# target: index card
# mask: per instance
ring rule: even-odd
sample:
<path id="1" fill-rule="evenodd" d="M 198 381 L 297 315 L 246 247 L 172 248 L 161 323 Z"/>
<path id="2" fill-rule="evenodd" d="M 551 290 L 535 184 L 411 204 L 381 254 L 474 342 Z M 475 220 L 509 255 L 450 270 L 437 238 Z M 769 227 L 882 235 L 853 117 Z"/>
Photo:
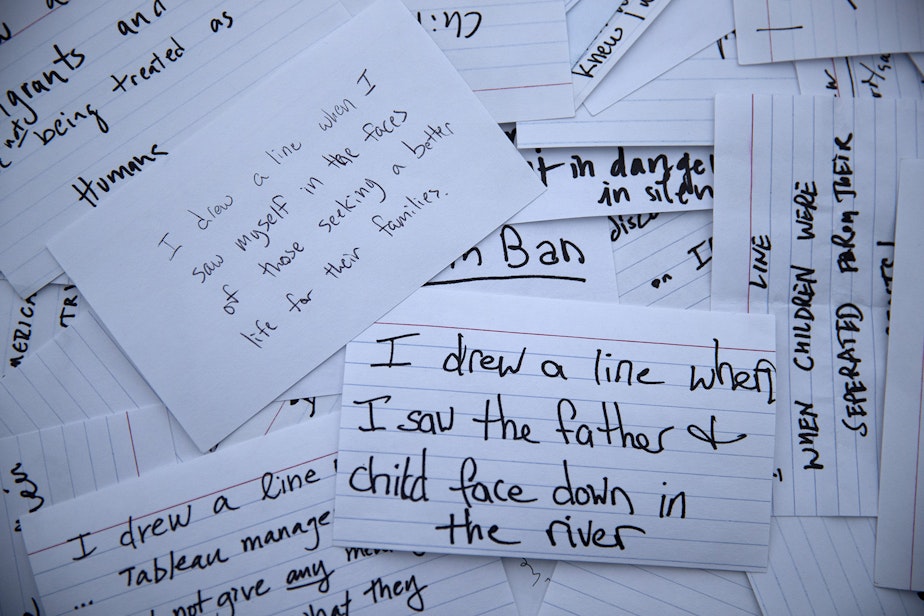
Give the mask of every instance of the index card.
<path id="1" fill-rule="evenodd" d="M 918 68 L 919 72 L 924 76 L 924 58 L 924 52 L 920 53 L 915 53 L 909 54 L 909 57 L 915 66 Z"/>
<path id="2" fill-rule="evenodd" d="M 334 541 L 340 544 L 461 553 L 757 570 L 765 566 L 775 401 L 772 319 L 694 311 L 643 310 L 603 303 L 517 297 L 422 289 L 347 345 Z"/>
<path id="3" fill-rule="evenodd" d="M 517 147 L 563 147 L 621 145 L 712 145 L 714 141 L 714 99 L 717 94 L 740 92 L 798 94 L 798 83 L 792 63 L 751 67 L 738 65 L 733 44 L 726 39 L 715 41 L 698 53 L 593 117 L 583 108 L 576 111 L 575 118 L 518 123 Z"/>
<path id="4" fill-rule="evenodd" d="M 365 327 L 541 193 L 540 182 L 428 36 L 400 3 L 381 1 L 241 97 L 156 168 L 123 189 L 118 205 L 78 222 L 50 246 L 121 347 L 201 449 L 211 447 L 343 345 Z M 388 27 L 389 37 L 367 37 L 366 32 Z"/>
<path id="5" fill-rule="evenodd" d="M 461 288 L 468 290 L 551 297 L 591 298 L 606 294 L 612 290 L 615 280 L 613 260 L 607 234 L 607 222 L 603 217 L 514 224 L 506 223 L 464 253 L 425 285 Z"/>
<path id="6" fill-rule="evenodd" d="M 631 615 L 649 613 L 664 615 L 712 614 L 760 616 L 761 612 L 746 575 L 741 572 L 721 572 L 702 569 L 687 569 L 592 563 L 558 563 L 539 616 L 553 616 L 579 613 L 584 614 L 597 613 Z"/>
<path id="7" fill-rule="evenodd" d="M 332 543 L 337 416 L 329 415 L 202 458 L 35 513 L 23 521 L 25 541 L 46 612 L 55 615 L 70 614 L 77 605 L 81 614 L 297 614 L 345 614 L 367 608 L 376 613 L 401 614 L 429 609 L 451 613 L 482 613 L 492 610 L 515 615 L 515 607 L 499 559 L 465 559 L 441 555 L 384 554 L 360 547 L 334 548 Z"/>
<path id="8" fill-rule="evenodd" d="M 919 234 L 924 218 L 921 202 L 924 186 L 924 161 L 906 159 L 901 162 L 895 237 L 895 254 L 893 271 L 883 421 L 881 468 L 875 566 L 876 585 L 920 591 L 924 589 L 924 548 L 919 530 L 924 522 L 917 510 L 919 505 L 924 509 L 924 462 L 921 455 L 924 411 L 924 323 L 920 317 L 920 307 L 924 298 L 919 269 L 924 260 L 924 247 Z"/>
<path id="9" fill-rule="evenodd" d="M 538 614 L 557 562 L 549 560 L 518 558 L 501 558 L 517 607 L 520 616 L 532 616 Z"/>
<path id="10" fill-rule="evenodd" d="M 79 310 L 79 293 L 73 285 L 50 285 L 22 300 L 8 282 L 0 280 L 0 331 L 4 332 L 4 346 L 0 358 L 0 375 L 4 375 L 16 368 L 28 357 L 50 340 L 58 333 L 63 332 L 77 315 Z"/>
<path id="11" fill-rule="evenodd" d="M 450 2 L 430 0 L 402 0 L 424 29 L 434 40 L 498 123 L 571 116 L 574 112 L 570 66 L 568 55 L 568 36 L 563 3 L 558 0 L 476 0 Z M 354 14 L 370 4 L 372 0 L 344 0 L 344 4 Z"/>
<path id="12" fill-rule="evenodd" d="M 791 2 L 787 0 L 734 0 L 735 27 L 738 37 L 739 60 L 743 64 L 764 63 L 803 59 L 924 51 L 924 8 L 918 0 L 813 0 L 806 2 Z"/>
<path id="13" fill-rule="evenodd" d="M 732 0 L 673 0 L 659 17 L 610 72 L 585 101 L 584 106 L 593 114 L 597 114 L 726 35 L 734 29 Z"/>
<path id="14" fill-rule="evenodd" d="M 17 434 L 160 403 L 156 395 L 98 323 L 90 311 L 81 311 L 67 329 L 38 350 L 15 370 L 0 381 L 0 436 Z"/>
<path id="15" fill-rule="evenodd" d="M 706 209 L 712 206 L 713 160 L 711 148 L 703 146 L 620 147 L 588 147 L 521 150 L 523 156 L 548 189 L 533 202 L 514 216 L 510 222 L 522 222 L 568 218 Z"/>
<path id="16" fill-rule="evenodd" d="M 786 517 L 774 517 L 771 526 L 770 563 L 766 573 L 747 573 L 764 614 L 799 615 L 808 613 L 865 616 L 918 615 L 924 613 L 924 601 L 911 592 L 879 588 L 873 585 L 873 556 L 875 537 L 875 520 L 870 518 Z"/>
<path id="17" fill-rule="evenodd" d="M 251 439 L 265 436 L 269 433 L 308 421 L 317 416 L 340 411 L 341 403 L 341 398 L 339 394 L 330 396 L 319 396 L 273 402 L 224 439 L 210 451 L 215 451 L 244 442 Z M 196 450 L 196 456 L 201 455 Z"/>
<path id="18" fill-rule="evenodd" d="M 924 137 L 924 105 L 914 100 L 744 96 L 717 98 L 716 156 L 717 160 L 712 289 L 712 308 L 776 314 L 781 362 L 774 499 L 774 515 L 874 515 L 877 510 L 879 443 L 893 254 L 898 160 L 916 155 Z"/>
<path id="19" fill-rule="evenodd" d="M 830 94 L 835 96 L 881 98 L 924 98 L 924 86 L 919 72 L 907 54 L 881 54 L 883 55 L 804 60 L 795 62 L 801 94 L 808 95 Z"/>
<path id="20" fill-rule="evenodd" d="M 609 217 L 611 228 L 610 236 L 612 245 L 620 303 L 644 306 L 709 309 L 712 253 L 712 211 L 695 211 L 679 213 L 656 213 Z"/>
<path id="21" fill-rule="evenodd" d="M 580 106 L 587 97 L 668 5 L 671 0 L 622 0 L 607 22 L 603 24 L 590 43 L 578 57 L 571 69 L 574 87 L 574 107 Z"/>
<path id="22" fill-rule="evenodd" d="M 244 0 L 231 0 L 209 7 L 187 3 L 140 2 L 129 5 L 119 0 L 108 0 L 89 7 L 67 2 L 16 32 L 3 45 L 2 73 L 5 104 L 0 109 L 0 173 L 5 187 L 0 209 L 0 269 L 23 298 L 61 274 L 61 270 L 44 246 L 52 236 L 96 207 L 108 207 L 112 191 L 162 164 L 197 125 L 248 86 L 348 19 L 349 15 L 337 1 L 272 0 L 255 4 Z"/>
<path id="23" fill-rule="evenodd" d="M 174 442 L 184 437 L 174 431 L 166 410 L 161 404 L 127 412 L 59 426 L 0 440 L 0 529 L 0 614 L 39 614 L 40 603 L 21 534 L 20 518 L 36 511 L 176 461 Z"/>

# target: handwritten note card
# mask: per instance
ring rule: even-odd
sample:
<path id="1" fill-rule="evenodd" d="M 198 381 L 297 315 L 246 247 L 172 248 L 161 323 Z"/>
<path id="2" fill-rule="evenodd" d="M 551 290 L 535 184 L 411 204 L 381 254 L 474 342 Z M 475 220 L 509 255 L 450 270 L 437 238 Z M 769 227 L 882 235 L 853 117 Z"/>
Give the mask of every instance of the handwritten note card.
<path id="1" fill-rule="evenodd" d="M 734 29 L 732 0 L 672 0 L 646 32 L 626 53 L 619 63 L 615 64 L 607 76 L 585 100 L 584 105 L 592 114 L 596 114 L 697 53 Z"/>
<path id="2" fill-rule="evenodd" d="M 883 421 L 881 469 L 875 567 L 876 585 L 920 591 L 924 590 L 924 548 L 919 530 L 924 522 L 918 511 L 924 511 L 924 462 L 921 457 L 924 411 L 924 322 L 919 315 L 924 293 L 919 270 L 924 260 L 924 244 L 919 236 L 922 222 L 921 196 L 924 192 L 924 161 L 905 159 L 901 165 L 895 244 L 895 261 L 891 299 L 890 324 Z"/>
<path id="3" fill-rule="evenodd" d="M 690 212 L 638 214 L 609 217 L 611 225 L 610 237 L 612 244 L 620 303 L 644 306 L 709 309 L 712 254 L 712 210 Z"/>
<path id="4" fill-rule="evenodd" d="M 849 57 L 805 60 L 795 62 L 801 94 L 810 95 L 823 94 L 848 97 L 891 98 L 924 98 L 924 88 L 919 71 L 907 54 L 881 54 L 873 56 L 853 56 Z"/>
<path id="5" fill-rule="evenodd" d="M 379 2 L 290 63 L 217 116 L 170 159 L 123 190 L 117 205 L 83 220 L 57 239 L 50 247 L 123 348 L 201 449 L 211 447 L 378 317 L 537 196 L 543 187 L 440 51 L 399 2 Z M 369 37 L 364 33 L 387 26 L 393 37 Z"/>
<path id="6" fill-rule="evenodd" d="M 520 558 L 501 558 L 520 616 L 532 616 L 538 613 L 553 573 L 558 561 L 537 559 Z"/>
<path id="7" fill-rule="evenodd" d="M 772 320 L 741 315 L 631 309 L 611 304 L 498 296 L 426 289 L 414 295 L 348 345 L 344 387 L 335 540 L 342 545 L 362 544 L 399 549 L 432 549 L 449 552 L 740 569 L 765 567 L 775 400 L 775 377 Z"/>
<path id="8" fill-rule="evenodd" d="M 591 42 L 578 57 L 571 70 L 574 84 L 574 103 L 576 107 L 580 105 L 601 81 L 669 4 L 670 0 L 622 0 L 608 21 L 604 23 Z"/>
<path id="9" fill-rule="evenodd" d="M 734 12 L 740 62 L 744 64 L 764 63 L 813 58 L 825 58 L 900 52 L 924 51 L 924 6 L 917 0 L 813 0 L 809 2 L 791 2 L 787 0 L 734 0 Z"/>
<path id="10" fill-rule="evenodd" d="M 79 293 L 74 285 L 49 285 L 38 292 L 24 299 L 20 297 L 8 282 L 0 279 L 0 331 L 4 332 L 4 346 L 0 356 L 0 375 L 4 375 L 19 366 L 24 360 L 56 335 L 63 332 L 77 315 L 79 310 Z"/>
<path id="11" fill-rule="evenodd" d="M 557 0 L 470 0 L 464 1 L 402 0 L 426 32 L 430 35 L 497 122 L 513 122 L 522 120 L 572 116 L 574 111 L 570 65 L 568 58 L 568 36 L 563 3 Z M 370 4 L 372 0 L 344 0 L 343 4 L 353 13 Z"/>
<path id="12" fill-rule="evenodd" d="M 291 0 L 271 0 L 259 3 L 237 0 L 197 5 L 185 3 L 105 1 L 89 7 L 78 3 L 52 2 L 56 8 L 12 31 L 10 40 L 3 41 L 2 78 L 0 85 L 5 102 L 0 110 L 0 169 L 4 185 L 0 213 L 0 269 L 24 298 L 62 273 L 44 246 L 53 235 L 96 207 L 106 207 L 114 191 L 160 165 L 198 124 L 248 86 L 348 19 L 348 12 L 335 0 L 319 0 L 308 3 Z"/>
<path id="13" fill-rule="evenodd" d="M 384 554 L 361 548 L 331 546 L 337 430 L 337 415 L 329 415 L 158 473 L 38 512 L 23 521 L 26 544 L 43 603 L 49 615 L 71 614 L 77 605 L 81 614 L 321 614 L 345 614 L 368 606 L 377 613 L 401 614 L 428 609 L 474 612 L 494 610 L 515 615 L 514 603 L 499 559 L 465 559 L 440 555 Z"/>
<path id="14" fill-rule="evenodd" d="M 898 160 L 916 155 L 918 144 L 924 142 L 924 105 L 913 100 L 861 99 L 757 96 L 717 98 L 716 157 L 726 162 L 716 172 L 712 308 L 777 314 L 780 361 L 780 401 L 774 491 L 775 515 L 875 515 L 877 506 L 879 442 L 888 321 L 888 304 L 892 275 Z"/>
<path id="15" fill-rule="evenodd" d="M 563 296 L 588 298 L 605 296 L 613 290 L 615 275 L 613 260 L 607 234 L 607 222 L 604 217 L 586 218 L 503 225 L 475 246 L 465 252 L 425 285 L 427 286 L 450 286 L 467 290 L 550 297 Z"/>
<path id="16" fill-rule="evenodd" d="M 578 217 L 598 217 L 617 214 L 629 214 L 706 209 L 712 206 L 713 160 L 711 148 L 703 146 L 683 147 L 629 147 L 615 146 L 520 150 L 548 190 L 513 217 L 513 221 L 520 222 Z"/>
<path id="17" fill-rule="evenodd" d="M 175 431 L 165 407 L 158 405 L 28 433 L 0 440 L 0 526 L 3 530 L 0 534 L 0 613 L 38 616 L 40 602 L 21 534 L 21 520 L 26 515 L 118 482 L 137 477 L 149 470 L 177 462 L 174 443 L 185 437 Z"/>
<path id="18" fill-rule="evenodd" d="M 156 395 L 88 310 L 82 312 L 70 322 L 68 328 L 39 349 L 15 370 L 0 381 L 0 435 L 13 435 L 160 403 Z"/>

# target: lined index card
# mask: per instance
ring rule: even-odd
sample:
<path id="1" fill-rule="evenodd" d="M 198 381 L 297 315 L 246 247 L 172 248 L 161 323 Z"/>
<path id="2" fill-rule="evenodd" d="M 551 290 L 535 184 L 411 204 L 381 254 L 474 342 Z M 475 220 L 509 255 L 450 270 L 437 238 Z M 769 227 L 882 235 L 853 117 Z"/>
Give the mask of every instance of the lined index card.
<path id="1" fill-rule="evenodd" d="M 45 247 L 52 236 L 95 208 L 108 208 L 117 189 L 150 172 L 201 122 L 267 73 L 348 19 L 348 12 L 335 0 L 272 0 L 256 3 L 240 0 L 228 0 L 209 9 L 204 4 L 110 0 L 88 6 L 74 2 L 51 2 L 57 7 L 21 24 L 3 44 L 2 70 L 6 102 L 0 108 L 0 169 L 5 187 L 0 207 L 0 269 L 21 296 L 26 297 L 61 274 L 61 268 Z"/>
<path id="2" fill-rule="evenodd" d="M 227 107 L 170 157 L 123 189 L 119 206 L 89 215 L 49 246 L 130 359 L 202 450 L 212 447 L 381 315 L 541 193 L 542 185 L 441 52 L 399 1 L 376 3 Z M 368 31 L 385 29 L 389 37 L 368 37 Z M 219 406 L 221 413 L 203 412 Z"/>
<path id="3" fill-rule="evenodd" d="M 916 0 L 814 0 L 803 2 L 791 2 L 787 0 L 734 0 L 734 12 L 740 62 L 744 64 L 764 63 L 813 58 L 826 58 L 900 52 L 913 52 L 924 51 L 924 6 Z"/>
<path id="4" fill-rule="evenodd" d="M 737 569 L 761 569 L 766 565 L 775 395 L 773 319 L 694 311 L 642 310 L 602 303 L 497 296 L 426 289 L 414 295 L 348 345 L 344 387 L 335 535 L 338 544 L 463 553 Z"/>
<path id="5" fill-rule="evenodd" d="M 501 563 L 498 559 L 465 559 L 441 555 L 385 554 L 359 547 L 335 548 L 331 544 L 338 417 L 328 415 L 133 481 L 46 509 L 24 520 L 24 537 L 47 614 L 71 614 L 77 605 L 81 614 L 199 614 L 242 615 L 346 613 L 364 608 L 391 615 L 430 610 L 517 613 Z"/>
<path id="6" fill-rule="evenodd" d="M 773 514 L 871 516 L 877 511 L 879 448 L 895 226 L 898 163 L 901 158 L 915 157 L 924 139 L 924 107 L 918 100 L 759 96 L 717 98 L 716 156 L 726 163 L 717 165 L 713 257 L 712 308 L 777 314 L 780 388 Z"/>

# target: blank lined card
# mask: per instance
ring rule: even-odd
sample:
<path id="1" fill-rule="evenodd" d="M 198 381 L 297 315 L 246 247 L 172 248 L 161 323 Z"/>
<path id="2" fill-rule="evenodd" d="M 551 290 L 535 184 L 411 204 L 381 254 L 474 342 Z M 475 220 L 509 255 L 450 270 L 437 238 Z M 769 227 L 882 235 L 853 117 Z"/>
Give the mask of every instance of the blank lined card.
<path id="1" fill-rule="evenodd" d="M 884 408 L 875 579 L 878 585 L 918 591 L 924 590 L 924 517 L 924 461 L 921 456 L 924 431 L 924 322 L 921 318 L 921 308 L 924 292 L 919 269 L 924 260 L 924 245 L 919 234 L 924 217 L 920 199 L 924 188 L 924 160 L 902 160 L 896 230 L 895 264 L 891 299 L 890 328 Z"/>
<path id="2" fill-rule="evenodd" d="M 335 535 L 337 544 L 459 553 L 760 570 L 766 563 L 775 395 L 773 318 L 694 311 L 643 310 L 602 303 L 526 298 L 425 289 L 415 294 L 348 345 L 344 387 Z"/>

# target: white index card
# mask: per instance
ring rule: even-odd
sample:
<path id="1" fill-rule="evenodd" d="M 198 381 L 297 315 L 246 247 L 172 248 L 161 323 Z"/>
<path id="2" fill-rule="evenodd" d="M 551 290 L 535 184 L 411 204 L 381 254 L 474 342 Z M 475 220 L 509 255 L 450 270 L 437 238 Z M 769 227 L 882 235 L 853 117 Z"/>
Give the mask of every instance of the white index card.
<path id="1" fill-rule="evenodd" d="M 875 520 L 870 518 L 838 517 L 774 517 L 771 526 L 770 562 L 766 573 L 747 573 L 763 614 L 794 616 L 810 613 L 844 616 L 919 616 L 924 613 L 924 601 L 914 593 L 873 586 L 873 555 L 876 536 Z"/>
<path id="2" fill-rule="evenodd" d="M 815 95 L 826 94 L 835 96 L 881 98 L 924 98 L 924 85 L 919 71 L 907 54 L 881 54 L 873 56 L 856 56 L 795 61 L 795 65 L 799 81 L 800 93 L 804 95 Z"/>
<path id="3" fill-rule="evenodd" d="M 521 153 L 548 189 L 512 218 L 511 223 L 578 217 L 593 217 L 711 209 L 713 193 L 713 158 L 711 148 L 703 146 L 624 147 L 620 146 L 520 149 Z"/>
<path id="4" fill-rule="evenodd" d="M 0 172 L 4 186 L 0 211 L 0 269 L 23 298 L 60 275 L 62 270 L 45 247 L 51 237 L 95 208 L 108 208 L 117 189 L 150 172 L 219 107 L 234 100 L 241 91 L 349 18 L 348 12 L 335 0 L 272 0 L 256 3 L 245 0 L 203 3 L 127 2 L 112 0 L 87 5 L 55 0 L 56 7 L 12 33 L 11 39 L 4 41 L 0 63 L 6 100 L 0 108 Z M 5 4 L 47 4 L 18 2 Z"/>
<path id="5" fill-rule="evenodd" d="M 608 235 L 608 224 L 605 218 L 595 217 L 514 224 L 506 223 L 464 253 L 424 286 L 440 286 L 509 294 L 551 297 L 592 298 L 611 293 L 615 280 L 615 273 Z"/>
<path id="6" fill-rule="evenodd" d="M 730 616 L 759 616 L 761 612 L 746 575 L 741 572 L 735 572 L 594 563 L 560 563 L 556 569 L 539 616 L 562 616 L 578 613 L 583 614 L 602 613 L 628 616 L 649 613 L 679 616 L 693 614 L 718 614 Z"/>
<path id="7" fill-rule="evenodd" d="M 0 614 L 43 614 L 21 534 L 21 519 L 28 514 L 110 485 L 139 476 L 149 470 L 177 462 L 176 445 L 186 437 L 175 430 L 164 406 L 158 405 L 57 426 L 0 440 L 0 529 Z"/>
<path id="8" fill-rule="evenodd" d="M 338 419 L 334 413 L 254 440 L 40 511 L 23 521 L 26 547 L 47 614 L 70 614 L 77 605 L 82 614 L 143 615 L 205 613 L 253 615 L 286 614 L 345 614 L 366 609 L 374 613 L 403 614 L 422 611 L 515 614 L 516 610 L 500 559 L 451 557 L 446 555 L 384 554 L 362 547 L 334 547 L 331 543 Z"/>
<path id="9" fill-rule="evenodd" d="M 400 2 L 378 2 L 242 96 L 157 167 L 122 190 L 119 205 L 86 218 L 56 238 L 50 248 L 134 364 L 202 450 L 213 446 L 358 333 L 542 192 L 542 185 L 445 57 Z M 390 37 L 367 36 L 384 28 Z"/>
<path id="10" fill-rule="evenodd" d="M 448 2 L 433 0 L 402 0 L 423 28 L 434 40 L 498 123 L 544 118 L 569 117 L 574 113 L 567 30 L 564 5 L 560 0 L 482 0 Z M 372 0 L 344 0 L 344 4 L 354 15 L 370 4 Z"/>
<path id="11" fill-rule="evenodd" d="M 709 309 L 712 253 L 712 210 L 701 211 L 610 216 L 611 238 L 620 303 L 644 306 Z"/>
<path id="12" fill-rule="evenodd" d="M 878 54 L 893 52 L 924 52 L 924 6 L 917 0 L 810 0 L 802 2 L 792 2 L 788 0 L 734 0 L 734 12 L 740 61 L 744 64 L 764 63 L 813 58 L 824 58 Z"/>
<path id="13" fill-rule="evenodd" d="M 348 344 L 344 383 L 335 542 L 402 549 L 433 549 L 445 552 L 736 569 L 760 569 L 765 567 L 775 400 L 772 319 L 726 313 L 637 309 L 605 303 L 529 298 L 423 289 Z"/>
<path id="14" fill-rule="evenodd" d="M 592 116 L 585 107 L 578 109 L 573 118 L 517 123 L 517 147 L 558 147 L 640 145 L 679 146 L 712 145 L 714 141 L 714 99 L 718 94 L 743 92 L 786 94 L 799 94 L 798 83 L 792 62 L 758 66 L 741 66 L 737 61 L 732 34 L 703 48 L 695 54 L 624 98 Z"/>
<path id="15" fill-rule="evenodd" d="M 624 0 L 616 8 L 611 17 L 602 25 L 597 33 L 573 64 L 571 71 L 573 78 L 575 107 L 579 107 L 590 94 L 649 27 L 668 5 L 671 0 Z"/>
<path id="16" fill-rule="evenodd" d="M 877 509 L 879 448 L 895 223 L 898 161 L 916 155 L 924 139 L 924 105 L 914 99 L 852 99 L 827 97 L 739 96 L 717 98 L 716 157 L 724 162 L 717 166 L 713 253 L 712 308 L 777 314 L 780 390 L 774 494 L 774 515 L 874 515 Z"/>
<path id="17" fill-rule="evenodd" d="M 921 455 L 921 444 L 924 437 L 924 325 L 920 310 L 924 296 L 919 269 L 924 260 L 924 248 L 919 233 L 924 221 L 922 205 L 924 182 L 924 161 L 905 159 L 901 164 L 896 222 L 894 266 L 892 280 L 882 439 L 882 450 L 876 544 L 875 579 L 877 585 L 919 591 L 924 590 L 924 549 L 922 542 L 924 519 L 917 509 L 919 504 L 924 508 L 924 462 Z"/>

